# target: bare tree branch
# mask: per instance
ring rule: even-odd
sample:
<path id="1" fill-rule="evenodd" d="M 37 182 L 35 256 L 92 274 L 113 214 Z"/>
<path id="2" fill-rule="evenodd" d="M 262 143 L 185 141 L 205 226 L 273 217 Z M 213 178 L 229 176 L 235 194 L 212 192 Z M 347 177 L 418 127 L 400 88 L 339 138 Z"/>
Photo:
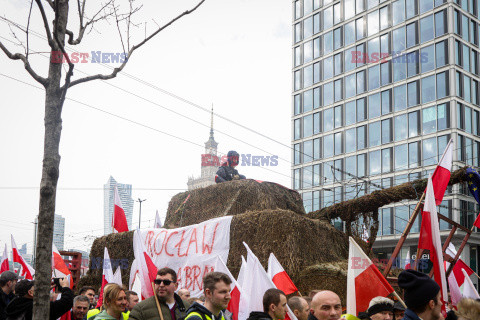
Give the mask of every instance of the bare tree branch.
<path id="1" fill-rule="evenodd" d="M 46 0 L 48 4 L 49 4 L 52 9 L 54 9 L 54 4 L 52 0 Z"/>
<path id="2" fill-rule="evenodd" d="M 41 2 L 41 0 L 35 0 L 38 6 L 41 13 L 43 22 L 44 22 L 44 26 L 46 33 L 49 45 L 53 50 L 54 48 L 54 43 L 51 34 L 47 17 L 45 11 Z M 53 3 L 50 5 L 53 6 Z"/>
<path id="3" fill-rule="evenodd" d="M 185 11 L 176 17 L 166 24 L 159 28 L 154 32 L 137 45 L 132 46 L 128 53 L 127 58 L 120 66 L 114 69 L 112 73 L 107 75 L 101 74 L 94 75 L 86 77 L 73 81 L 69 84 L 69 88 L 79 84 L 94 80 L 107 80 L 115 78 L 118 73 L 123 70 L 128 61 L 131 57 L 134 51 L 142 46 L 151 39 L 163 30 L 171 25 L 179 19 L 184 16 L 189 14 L 193 12 L 203 4 L 206 0 L 201 0 L 194 8 Z"/>
<path id="4" fill-rule="evenodd" d="M 107 19 L 108 17 L 112 15 L 112 12 L 107 13 L 97 18 L 98 15 L 114 2 L 114 0 L 109 1 L 99 9 L 91 19 L 83 26 L 85 14 L 85 0 L 84 0 L 80 6 L 80 0 L 77 0 L 78 10 L 79 11 L 80 23 L 78 35 L 77 39 L 74 40 L 74 34 L 71 30 L 66 30 L 66 34 L 68 35 L 68 43 L 71 45 L 75 45 L 79 44 L 82 40 L 86 30 L 88 26 L 93 26 L 93 24 L 101 20 Z"/>
<path id="5" fill-rule="evenodd" d="M 119 18 L 117 14 L 117 6 L 116 8 L 114 4 L 112 5 L 115 18 L 118 32 L 119 34 L 120 39 L 123 50 L 124 54 L 125 52 L 125 46 L 123 40 L 121 29 L 119 23 Z M 128 33 L 127 31 L 127 35 L 128 37 Z"/>
<path id="6" fill-rule="evenodd" d="M 19 53 L 13 54 L 4 46 L 2 42 L 0 42 L 0 48 L 7 56 L 9 58 L 13 60 L 21 60 L 24 64 L 25 68 L 30 75 L 38 82 L 44 86 L 47 84 L 47 79 L 44 78 L 38 75 L 32 68 L 27 58 L 23 55 Z"/>
<path id="7" fill-rule="evenodd" d="M 33 4 L 33 0 L 31 0 L 31 2 L 29 12 L 27 25 L 26 32 L 26 37 L 27 47 L 26 54 L 26 58 L 28 61 L 29 49 L 29 29 L 30 21 L 32 10 Z"/>

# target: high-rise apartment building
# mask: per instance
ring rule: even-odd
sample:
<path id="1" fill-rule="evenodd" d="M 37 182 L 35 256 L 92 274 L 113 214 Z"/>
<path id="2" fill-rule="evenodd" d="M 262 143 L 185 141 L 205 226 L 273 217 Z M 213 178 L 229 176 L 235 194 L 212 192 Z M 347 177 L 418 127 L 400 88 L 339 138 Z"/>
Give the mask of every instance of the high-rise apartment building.
<path id="1" fill-rule="evenodd" d="M 115 179 L 111 175 L 109 179 L 104 186 L 104 235 L 112 233 L 112 217 L 114 210 L 114 188 L 116 184 L 119 194 L 126 217 L 129 230 L 133 229 L 132 228 L 132 222 L 134 201 L 132 197 L 132 185 L 128 184 L 123 184 L 117 183 Z"/>
<path id="2" fill-rule="evenodd" d="M 293 106 L 292 111 L 293 133 L 293 187 L 302 194 L 307 212 L 367 194 L 377 189 L 389 187 L 431 175 L 449 140 L 454 142 L 453 170 L 466 165 L 478 166 L 480 141 L 479 132 L 479 67 L 480 0 L 443 1 L 437 0 L 294 0 L 293 5 Z M 374 248 L 380 258 L 389 258 L 415 206 L 415 202 L 406 201 L 381 208 L 379 212 L 379 229 Z M 440 213 L 470 228 L 479 212 L 478 207 L 465 185 L 457 185 L 448 190 L 439 209 Z M 478 271 L 480 234 L 474 231 L 461 256 L 474 270 Z M 404 259 L 408 250 L 415 255 L 420 223 L 418 218 L 399 256 Z M 442 240 L 448 235 L 449 225 L 441 220 Z M 458 232 L 453 241 L 458 248 L 464 233 Z M 333 221 L 335 227 L 342 228 L 342 221 Z"/>
<path id="3" fill-rule="evenodd" d="M 54 219 L 53 238 L 53 242 L 59 251 L 60 250 L 64 250 L 65 225 L 65 219 L 62 215 L 55 214 Z M 35 219 L 35 223 L 34 244 L 34 248 L 36 248 L 36 238 L 38 235 L 38 215 Z M 21 249 L 24 249 L 23 245 Z M 26 247 L 25 245 L 25 249 L 26 251 Z"/>

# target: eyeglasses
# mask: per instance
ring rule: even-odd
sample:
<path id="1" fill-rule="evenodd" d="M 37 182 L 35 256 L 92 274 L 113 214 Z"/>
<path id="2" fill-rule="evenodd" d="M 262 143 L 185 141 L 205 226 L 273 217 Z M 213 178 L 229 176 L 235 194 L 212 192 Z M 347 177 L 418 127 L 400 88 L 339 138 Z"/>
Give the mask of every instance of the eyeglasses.
<path id="1" fill-rule="evenodd" d="M 160 279 L 155 279 L 154 282 L 155 284 L 159 285 L 163 282 L 165 286 L 169 286 L 173 281 L 172 280 Z"/>

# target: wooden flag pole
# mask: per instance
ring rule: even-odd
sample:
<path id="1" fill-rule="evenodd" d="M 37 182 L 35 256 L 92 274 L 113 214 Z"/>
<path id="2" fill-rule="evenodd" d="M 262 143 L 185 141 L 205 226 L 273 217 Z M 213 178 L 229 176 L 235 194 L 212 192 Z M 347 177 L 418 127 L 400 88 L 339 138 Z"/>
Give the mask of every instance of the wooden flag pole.
<path id="1" fill-rule="evenodd" d="M 401 298 L 396 292 L 395 290 L 393 293 L 394 295 L 405 308 L 407 309 L 407 307 L 405 303 Z"/>
<path id="2" fill-rule="evenodd" d="M 416 206 L 414 211 L 411 216 L 405 229 L 401 236 L 389 261 L 384 271 L 384 276 L 386 277 L 391 269 L 392 265 L 399 253 L 413 224 L 414 223 L 419 211 L 421 206 L 421 202 L 424 200 L 425 196 L 425 192 L 423 192 L 421 197 Z"/>
<path id="3" fill-rule="evenodd" d="M 151 283 L 153 291 L 153 295 L 154 295 L 157 308 L 157 309 L 159 313 L 159 317 L 160 315 L 161 320 L 165 320 L 164 319 L 161 309 L 161 306 L 155 291 L 154 283 L 153 282 Z"/>

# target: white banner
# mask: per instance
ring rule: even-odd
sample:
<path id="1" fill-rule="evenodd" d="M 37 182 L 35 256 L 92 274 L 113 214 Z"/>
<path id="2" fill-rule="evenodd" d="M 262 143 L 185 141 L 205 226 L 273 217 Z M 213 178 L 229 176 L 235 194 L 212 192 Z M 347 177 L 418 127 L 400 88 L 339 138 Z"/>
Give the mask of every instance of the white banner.
<path id="1" fill-rule="evenodd" d="M 165 267 L 171 268 L 176 271 L 179 284 L 178 288 L 187 288 L 191 293 L 192 297 L 197 297 L 203 294 L 203 285 L 202 280 L 204 275 L 213 270 L 218 255 L 226 262 L 228 258 L 230 238 L 230 228 L 232 216 L 227 216 L 206 221 L 199 224 L 189 226 L 175 229 L 144 229 L 140 230 L 140 235 L 146 251 L 150 256 L 158 269 Z"/>

